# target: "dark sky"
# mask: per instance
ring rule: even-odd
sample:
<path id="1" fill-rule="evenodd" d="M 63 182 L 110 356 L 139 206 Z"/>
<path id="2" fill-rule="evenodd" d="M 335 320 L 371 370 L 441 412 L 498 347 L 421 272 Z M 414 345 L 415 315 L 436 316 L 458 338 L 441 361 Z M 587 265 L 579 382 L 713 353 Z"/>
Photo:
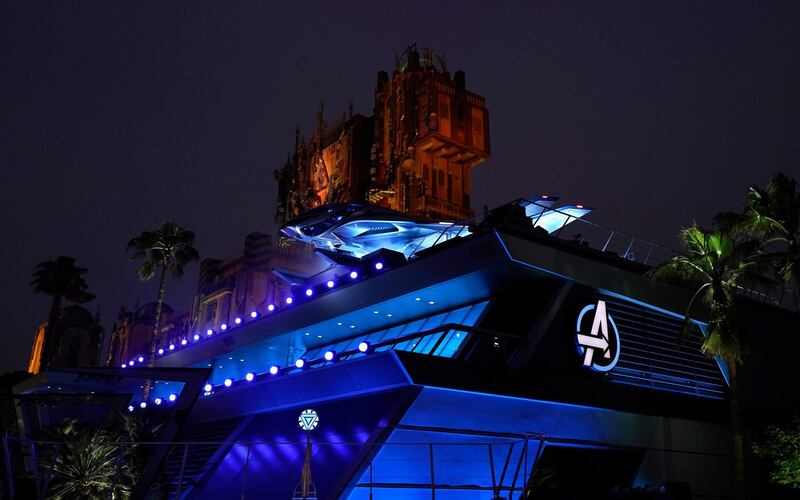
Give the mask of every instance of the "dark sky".
<path id="1" fill-rule="evenodd" d="M 140 284 L 123 248 L 130 237 L 168 218 L 196 230 L 202 256 L 224 256 L 241 249 L 244 234 L 256 230 L 273 232 L 274 170 L 292 146 L 294 124 L 311 128 L 319 101 L 325 99 L 330 121 L 342 113 L 352 97 L 357 112 L 370 115 L 377 70 L 393 68 L 393 57 L 412 41 L 435 48 L 446 56 L 450 70 L 466 70 L 467 88 L 486 97 L 489 108 L 493 157 L 474 171 L 474 204 L 494 206 L 516 197 L 546 192 L 597 207 L 592 219 L 674 247 L 677 229 L 696 220 L 703 223 L 719 210 L 737 208 L 749 183 L 764 183 L 778 169 L 800 178 L 800 4 L 796 2 L 465 2 L 244 2 L 3 2 L 0 7 L 0 172 L 2 176 L 0 261 L 5 268 L 0 285 L 2 312 L 0 371 L 25 367 L 35 326 L 47 317 L 48 297 L 33 295 L 27 282 L 36 263 L 65 253 L 90 269 L 88 280 L 107 327 L 121 306 L 154 299 L 153 287 Z M 185 309 L 196 282 L 196 264 L 181 281 L 169 285 L 167 301 Z"/>

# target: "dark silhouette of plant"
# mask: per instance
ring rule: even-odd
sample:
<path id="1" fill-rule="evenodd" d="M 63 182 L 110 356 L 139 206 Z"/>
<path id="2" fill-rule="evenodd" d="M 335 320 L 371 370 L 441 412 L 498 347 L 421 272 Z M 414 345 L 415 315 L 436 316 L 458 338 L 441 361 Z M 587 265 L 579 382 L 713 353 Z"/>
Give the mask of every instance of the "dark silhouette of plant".
<path id="1" fill-rule="evenodd" d="M 153 231 L 146 231 L 129 241 L 127 245 L 127 250 L 132 251 L 131 260 L 143 260 L 138 272 L 139 280 L 148 281 L 159 273 L 159 285 L 156 305 L 153 334 L 149 349 L 148 366 L 153 366 L 156 350 L 159 340 L 162 307 L 164 301 L 167 273 L 176 278 L 183 275 L 185 267 L 188 263 L 199 260 L 199 253 L 193 246 L 195 239 L 195 233 L 171 222 L 163 222 Z M 146 400 L 149 395 L 152 381 L 148 380 L 145 385 L 144 396 Z"/>
<path id="2" fill-rule="evenodd" d="M 94 295 L 87 292 L 88 286 L 83 276 L 89 271 L 85 268 L 77 266 L 75 258 L 61 255 L 54 260 L 50 260 L 37 264 L 31 280 L 31 285 L 35 293 L 43 293 L 52 297 L 41 357 L 41 366 L 45 368 L 55 354 L 54 330 L 61 312 L 63 299 L 76 304 L 84 303 L 93 299 Z"/>
<path id="3" fill-rule="evenodd" d="M 781 172 L 777 172 L 771 178 L 765 190 L 753 185 L 748 188 L 746 205 L 742 213 L 727 212 L 718 215 L 714 220 L 720 227 L 724 227 L 736 234 L 753 237 L 761 240 L 770 262 L 774 267 L 779 277 L 787 283 L 793 283 L 795 287 L 800 286 L 800 193 L 796 180 L 788 177 Z M 794 300 L 798 300 L 797 293 Z"/>

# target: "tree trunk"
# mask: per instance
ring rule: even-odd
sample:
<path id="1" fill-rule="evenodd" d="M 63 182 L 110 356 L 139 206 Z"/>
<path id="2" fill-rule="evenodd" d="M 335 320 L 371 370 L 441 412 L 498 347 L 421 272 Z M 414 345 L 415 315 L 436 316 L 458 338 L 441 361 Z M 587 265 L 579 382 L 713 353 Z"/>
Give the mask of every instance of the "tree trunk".
<path id="1" fill-rule="evenodd" d="M 166 270 L 166 263 L 161 266 L 159 282 L 159 289 L 156 304 L 154 323 L 154 329 L 149 349 L 147 367 L 154 367 L 155 353 L 159 340 L 162 307 L 165 295 Z M 148 401 L 152 386 L 152 380 L 147 378 L 144 388 L 144 400 Z"/>
<path id="2" fill-rule="evenodd" d="M 745 500 L 747 497 L 746 490 L 744 440 L 739 391 L 738 367 L 735 360 L 727 360 L 727 364 L 729 375 L 730 386 L 729 397 L 729 405 L 731 432 L 733 441 L 734 481 L 735 493 L 737 500 Z"/>
<path id="3" fill-rule="evenodd" d="M 55 355 L 57 347 L 54 337 L 56 324 L 60 315 L 62 296 L 58 293 L 54 293 L 52 299 L 50 311 L 48 317 L 48 323 L 45 332 L 42 349 L 40 357 L 40 362 L 39 371 L 45 371 L 49 366 L 52 360 L 51 358 Z"/>

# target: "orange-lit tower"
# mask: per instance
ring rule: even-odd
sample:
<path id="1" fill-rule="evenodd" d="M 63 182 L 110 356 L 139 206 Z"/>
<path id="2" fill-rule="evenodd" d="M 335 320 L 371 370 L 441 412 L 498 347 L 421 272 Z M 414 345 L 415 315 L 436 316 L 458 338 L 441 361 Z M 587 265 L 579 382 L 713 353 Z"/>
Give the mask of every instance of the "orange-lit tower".
<path id="1" fill-rule="evenodd" d="M 395 60 L 395 68 L 391 77 L 384 71 L 379 72 L 375 96 L 374 116 L 367 117 L 349 112 L 328 126 L 324 119 L 323 106 L 318 113 L 316 130 L 306 139 L 296 130 L 294 151 L 275 175 L 279 183 L 276 221 L 280 224 L 320 205 L 345 202 L 367 202 L 407 213 L 435 218 L 462 220 L 474 216 L 470 205 L 471 169 L 490 156 L 488 114 L 483 97 L 466 91 L 464 72 L 458 71 L 451 77 L 442 58 L 429 48 L 419 51 L 414 44 Z"/>
<path id="2" fill-rule="evenodd" d="M 413 44 L 396 61 L 396 67 L 390 79 L 386 72 L 379 72 L 375 98 L 374 132 L 368 201 L 403 212 L 429 216 L 434 218 L 465 219 L 475 215 L 470 207 L 471 183 L 471 169 L 490 156 L 488 116 L 484 98 L 466 90 L 464 73 L 457 70 L 452 78 L 446 68 L 445 61 L 431 49 L 418 50 Z"/>

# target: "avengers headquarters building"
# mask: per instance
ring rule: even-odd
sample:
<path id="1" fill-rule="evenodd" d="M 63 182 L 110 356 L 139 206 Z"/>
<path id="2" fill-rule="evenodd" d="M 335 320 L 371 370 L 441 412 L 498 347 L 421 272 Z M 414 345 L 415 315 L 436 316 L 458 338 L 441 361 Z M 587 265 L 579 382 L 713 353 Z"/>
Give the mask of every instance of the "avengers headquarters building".
<path id="1" fill-rule="evenodd" d="M 679 342 L 678 333 L 691 292 L 653 281 L 646 271 L 673 255 L 670 250 L 585 220 L 592 209 L 548 196 L 520 199 L 474 218 L 469 208 L 469 169 L 489 156 L 488 116 L 481 97 L 465 91 L 463 72 L 451 78 L 432 52 L 409 48 L 391 77 L 379 73 L 375 117 L 346 116 L 336 126 L 321 126 L 308 143 L 299 139 L 293 155 L 279 172 L 282 233 L 297 245 L 313 245 L 319 265 L 312 273 L 275 268 L 284 291 L 261 302 L 237 301 L 215 325 L 196 322 L 186 334 L 162 340 L 151 366 L 145 351 L 108 367 L 51 369 L 17 387 L 20 421 L 26 436 L 36 438 L 38 429 L 69 414 L 100 422 L 113 410 L 156 416 L 163 421 L 135 495 L 177 498 L 288 498 L 415 499 L 620 498 L 634 486 L 654 485 L 676 498 L 724 498 L 732 496 L 732 461 L 725 365 L 698 352 L 706 319 L 698 312 L 691 337 Z M 774 346 L 797 325 L 796 317 L 764 294 L 742 290 L 748 328 L 771 334 L 756 345 L 761 356 L 745 379 L 753 414 L 776 413 L 798 399 L 773 381 L 791 375 L 789 357 Z M 155 380 L 153 392 L 144 398 L 144 380 Z"/>

